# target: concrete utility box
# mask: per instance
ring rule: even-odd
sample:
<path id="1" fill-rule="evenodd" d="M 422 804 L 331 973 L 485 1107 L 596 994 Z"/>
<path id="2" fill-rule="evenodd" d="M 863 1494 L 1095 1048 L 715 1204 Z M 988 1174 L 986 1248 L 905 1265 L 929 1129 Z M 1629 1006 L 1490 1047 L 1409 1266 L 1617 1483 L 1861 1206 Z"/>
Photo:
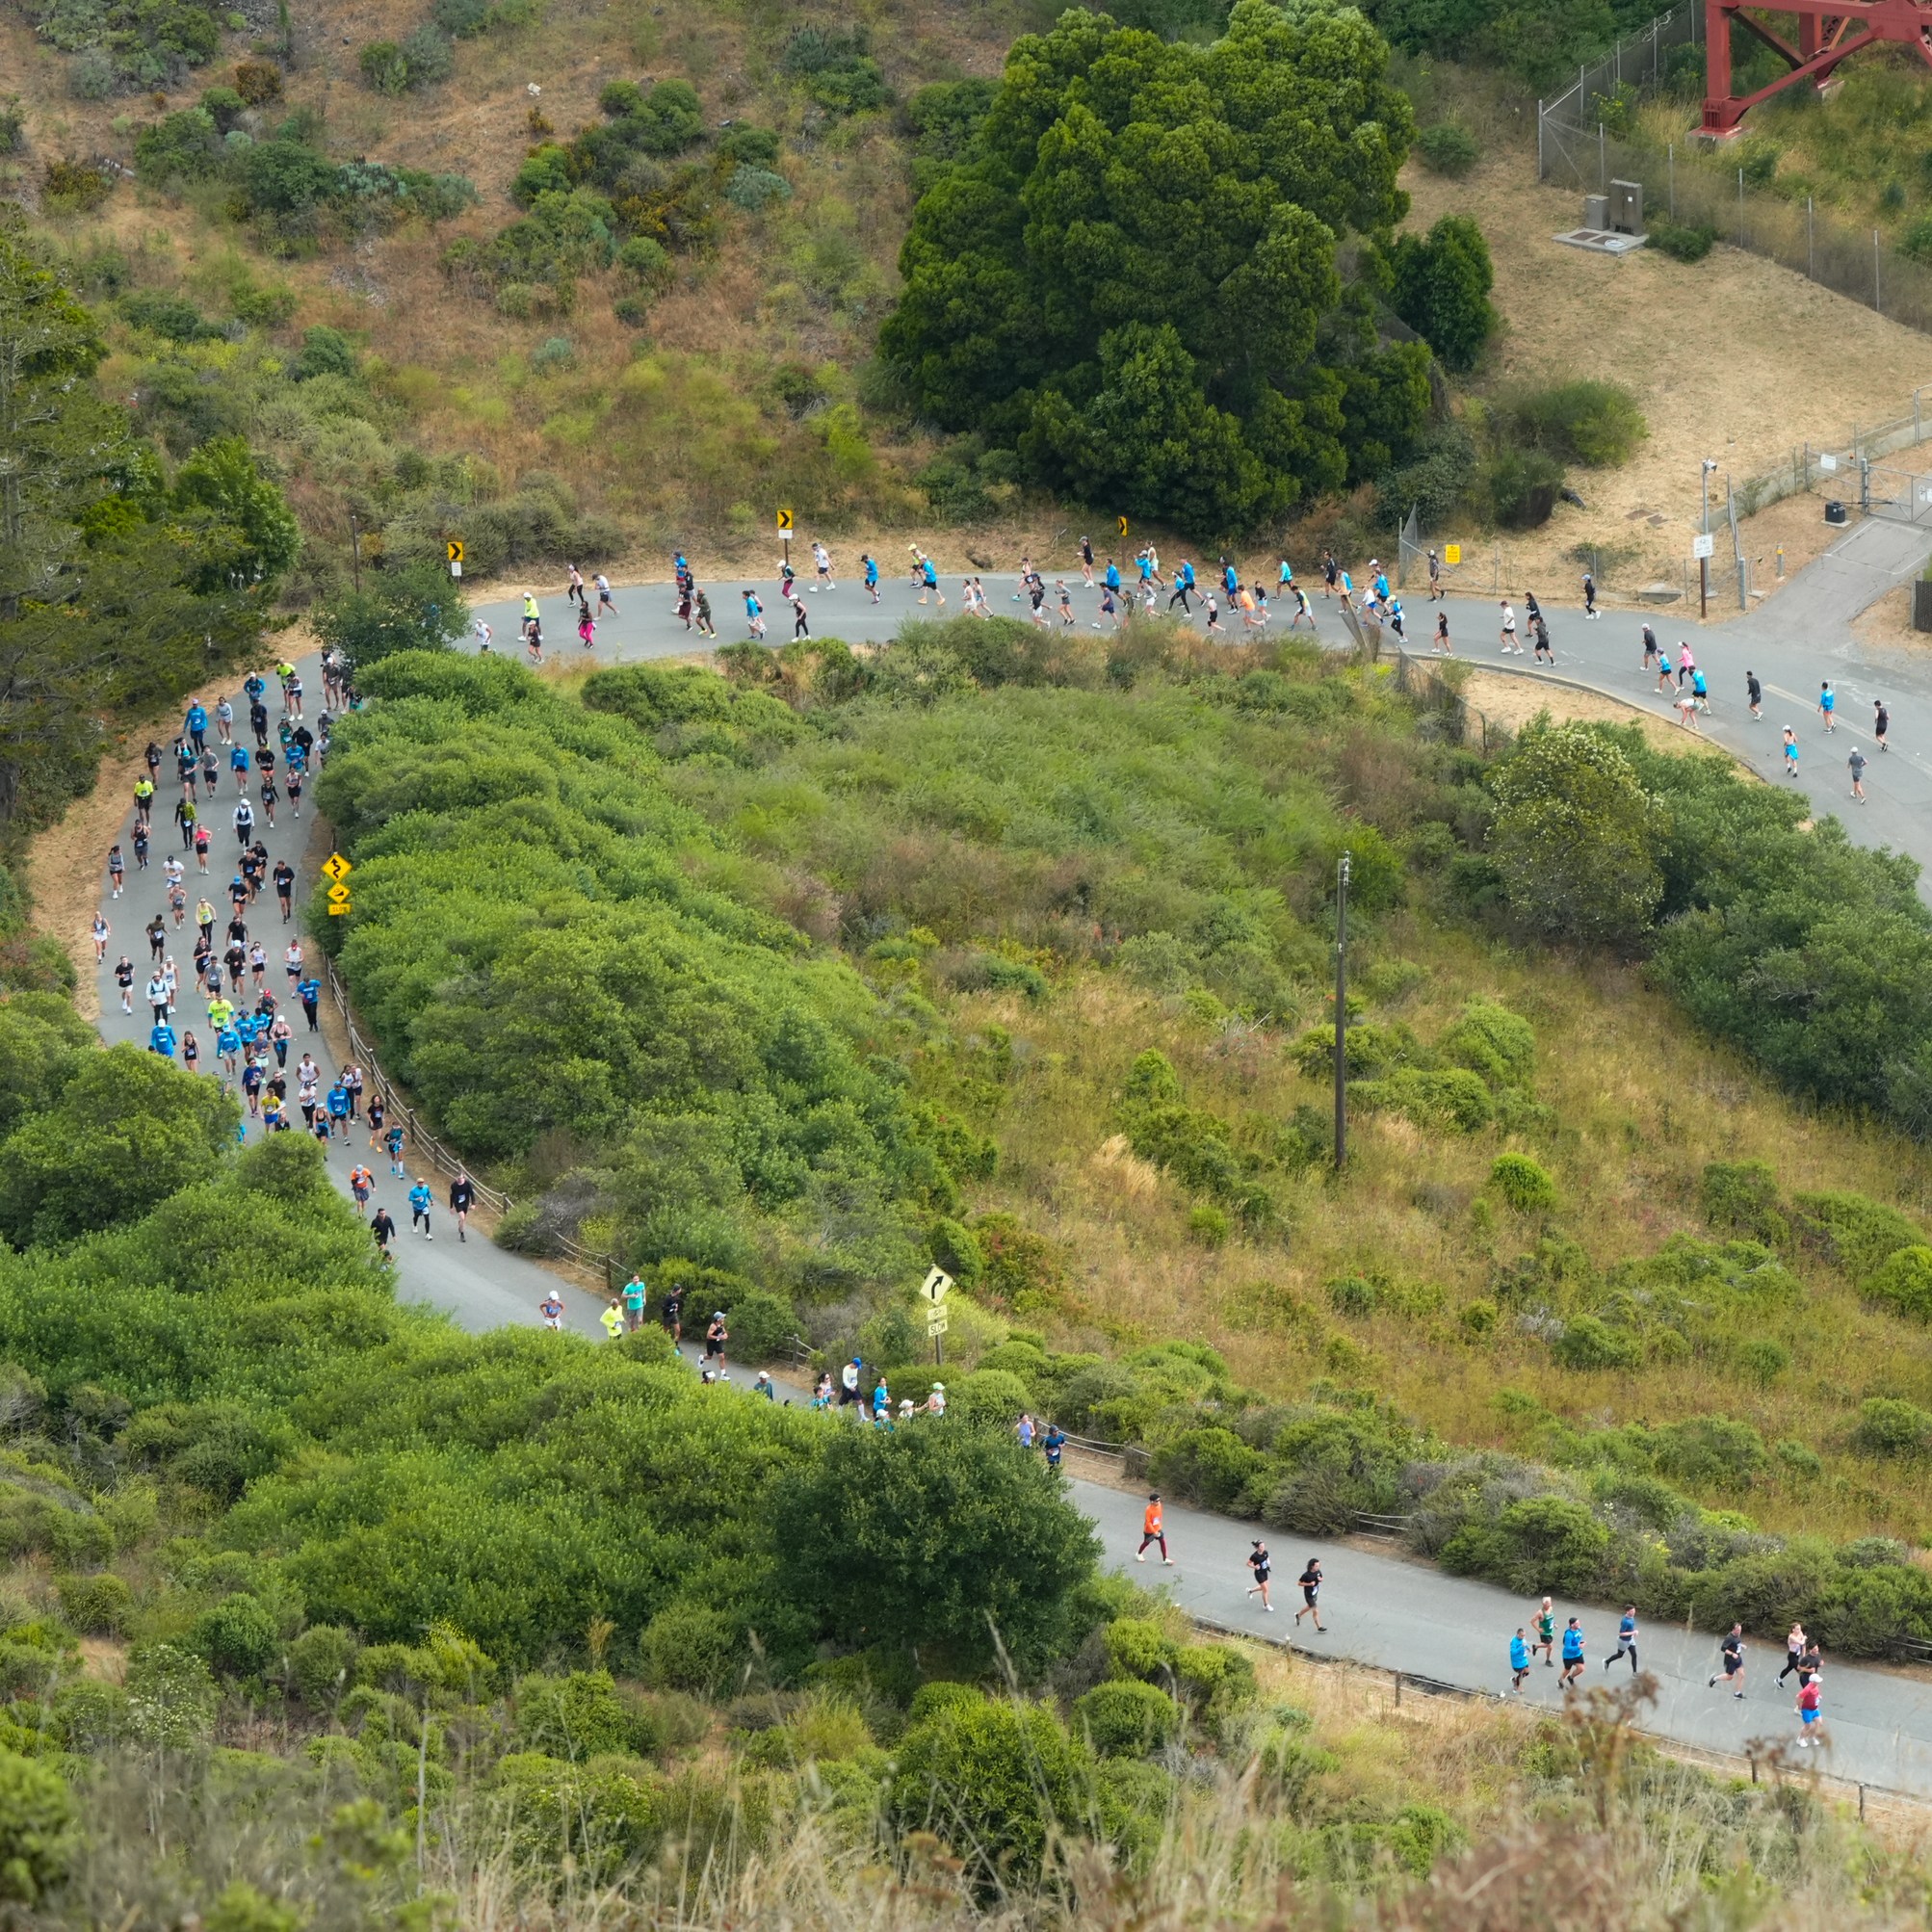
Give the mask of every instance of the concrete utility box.
<path id="1" fill-rule="evenodd" d="M 1643 210 L 1643 187 L 1641 183 L 1622 180 L 1612 180 L 1609 185 L 1607 228 L 1614 232 L 1639 236 L 1644 232 Z"/>
<path id="2" fill-rule="evenodd" d="M 1913 587 L 1913 623 L 1916 630 L 1922 633 L 1932 632 L 1932 581 L 1921 578 L 1915 581 Z"/>
<path id="3" fill-rule="evenodd" d="M 1608 227 L 1608 197 L 1605 195 L 1585 195 L 1583 198 L 1582 225 L 1584 229 L 1603 231 Z"/>

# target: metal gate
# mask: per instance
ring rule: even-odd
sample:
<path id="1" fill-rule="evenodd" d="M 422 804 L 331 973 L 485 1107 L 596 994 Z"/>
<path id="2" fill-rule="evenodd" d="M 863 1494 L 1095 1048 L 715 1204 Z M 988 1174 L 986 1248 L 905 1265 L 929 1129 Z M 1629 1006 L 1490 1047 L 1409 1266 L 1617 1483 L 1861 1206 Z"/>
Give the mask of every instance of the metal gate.
<path id="1" fill-rule="evenodd" d="M 1860 470 L 1860 508 L 1870 515 L 1916 525 L 1932 525 L 1932 475 L 1915 473 L 1863 461 Z"/>

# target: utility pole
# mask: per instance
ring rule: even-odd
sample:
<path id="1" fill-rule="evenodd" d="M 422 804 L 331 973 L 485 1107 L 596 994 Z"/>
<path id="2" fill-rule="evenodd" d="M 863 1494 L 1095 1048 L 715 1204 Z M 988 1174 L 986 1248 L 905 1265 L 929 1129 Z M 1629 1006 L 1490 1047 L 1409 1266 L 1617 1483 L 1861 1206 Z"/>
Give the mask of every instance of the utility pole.
<path id="1" fill-rule="evenodd" d="M 1701 530 L 1705 539 L 1704 554 L 1700 556 L 1700 619 L 1708 618 L 1710 512 L 1709 492 L 1709 479 L 1717 466 L 1714 459 L 1705 458 L 1702 464 L 1702 515 Z"/>
<path id="2" fill-rule="evenodd" d="M 1345 1138 L 1346 919 L 1347 896 L 1350 875 L 1350 854 L 1345 850 L 1339 862 L 1338 878 L 1334 1057 L 1334 1164 L 1338 1173 L 1345 1167 L 1346 1155 Z"/>

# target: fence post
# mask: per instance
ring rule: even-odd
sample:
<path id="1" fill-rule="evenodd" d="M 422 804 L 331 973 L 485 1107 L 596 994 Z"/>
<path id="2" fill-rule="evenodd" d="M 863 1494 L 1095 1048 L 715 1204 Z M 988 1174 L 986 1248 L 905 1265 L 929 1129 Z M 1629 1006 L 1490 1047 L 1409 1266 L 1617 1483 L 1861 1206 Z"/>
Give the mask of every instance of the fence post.
<path id="1" fill-rule="evenodd" d="M 1882 294 L 1880 280 L 1880 231 L 1876 228 L 1872 231 L 1874 278 L 1874 311 L 1882 316 Z"/>
<path id="2" fill-rule="evenodd" d="M 1861 1824 L 1866 1821 L 1866 1808 L 1867 1787 L 1862 1781 L 1858 1787 L 1858 1814 Z"/>
<path id="3" fill-rule="evenodd" d="M 1600 119 L 1599 125 L 1600 146 L 1600 192 L 1606 192 L 1607 179 L 1606 165 L 1606 136 L 1604 122 Z"/>
<path id="4" fill-rule="evenodd" d="M 1745 198 L 1744 171 L 1741 165 L 1737 171 L 1738 195 L 1738 217 L 1737 245 L 1741 250 L 1744 247 Z"/>
<path id="5" fill-rule="evenodd" d="M 1543 101 L 1539 98 L 1537 104 L 1537 178 L 1540 183 L 1547 178 L 1547 167 L 1545 159 L 1544 125 L 1545 109 Z"/>
<path id="6" fill-rule="evenodd" d="M 1920 440 L 1922 433 L 1920 424 L 1920 389 L 1915 388 L 1913 399 L 1914 442 Z"/>
<path id="7" fill-rule="evenodd" d="M 1676 219 L 1675 202 L 1674 160 L 1674 143 L 1667 144 L 1669 220 L 1674 223 Z"/>
<path id="8" fill-rule="evenodd" d="M 1398 1670 L 1394 1672 L 1395 1703 L 1396 1708 L 1399 1709 L 1401 1702 L 1402 1673 Z"/>
<path id="9" fill-rule="evenodd" d="M 1815 279 L 1815 197 L 1808 196 L 1807 206 L 1808 239 L 1808 262 L 1807 271 L 1808 278 Z"/>

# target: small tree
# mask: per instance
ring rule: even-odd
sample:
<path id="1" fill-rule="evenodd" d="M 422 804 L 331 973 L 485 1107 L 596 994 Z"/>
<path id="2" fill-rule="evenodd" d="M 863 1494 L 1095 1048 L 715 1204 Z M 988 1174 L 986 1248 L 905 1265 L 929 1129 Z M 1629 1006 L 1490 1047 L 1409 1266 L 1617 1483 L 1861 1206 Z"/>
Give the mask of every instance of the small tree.
<path id="1" fill-rule="evenodd" d="M 343 651 L 356 668 L 364 667 L 405 650 L 442 650 L 467 631 L 469 608 L 453 581 L 436 565 L 424 562 L 370 575 L 366 588 L 347 591 L 326 602 L 316 614 L 315 629 L 325 644 Z"/>
<path id="2" fill-rule="evenodd" d="M 1668 822 L 1663 807 L 1643 789 L 1629 758 L 1610 735 L 1584 725 L 1533 725 L 1491 780 L 1499 810 L 1490 842 L 1512 905 L 1527 922 L 1543 932 L 1586 943 L 1632 947 L 1648 927 L 1663 894 L 1658 855 Z"/>
<path id="3" fill-rule="evenodd" d="M 1094 1570 L 1093 1533 L 1065 1499 L 1052 1472 L 1002 1434 L 959 1426 L 951 1418 L 894 1436 L 840 1431 L 813 1467 L 783 1481 L 774 1508 L 774 1532 L 791 1600 L 817 1611 L 822 1627 L 851 1642 L 946 1645 L 967 1658 L 991 1660 L 995 1633 L 1022 1671 L 1042 1665 L 1068 1637 L 1068 1597 Z M 825 1562 L 826 1549 L 838 1551 L 839 1561 Z"/>
<path id="4" fill-rule="evenodd" d="M 1472 368 L 1496 326 L 1498 315 L 1488 299 L 1495 278 L 1488 248 L 1477 224 L 1469 217 L 1446 216 L 1437 222 L 1423 240 L 1407 234 L 1397 239 L 1390 260 L 1394 275 L 1393 305 L 1399 317 L 1424 338 L 1447 367 L 1459 372 Z"/>

